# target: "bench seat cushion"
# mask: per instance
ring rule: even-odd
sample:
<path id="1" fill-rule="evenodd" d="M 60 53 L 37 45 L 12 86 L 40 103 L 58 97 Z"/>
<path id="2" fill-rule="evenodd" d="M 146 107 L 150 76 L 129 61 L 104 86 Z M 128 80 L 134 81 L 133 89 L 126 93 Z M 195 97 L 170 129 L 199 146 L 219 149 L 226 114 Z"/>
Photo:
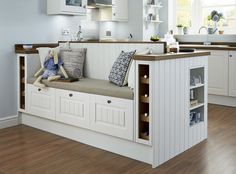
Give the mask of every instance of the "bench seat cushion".
<path id="1" fill-rule="evenodd" d="M 89 93 L 99 95 L 114 97 L 118 98 L 134 100 L 134 92 L 128 87 L 119 87 L 113 84 L 108 81 L 104 80 L 92 79 L 86 78 L 82 78 L 84 79 L 80 79 L 80 81 L 71 83 L 61 82 L 48 82 L 47 80 L 43 80 L 43 83 L 48 87 L 66 90 L 76 91 L 78 92 Z M 28 78 L 26 83 L 33 84 L 36 79 L 37 78 Z"/>

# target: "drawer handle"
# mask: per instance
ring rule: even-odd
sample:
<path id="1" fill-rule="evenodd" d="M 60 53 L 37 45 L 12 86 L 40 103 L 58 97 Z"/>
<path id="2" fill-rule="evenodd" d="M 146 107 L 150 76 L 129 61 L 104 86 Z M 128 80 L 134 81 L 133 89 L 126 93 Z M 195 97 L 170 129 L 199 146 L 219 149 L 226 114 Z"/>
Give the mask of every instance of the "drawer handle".
<path id="1" fill-rule="evenodd" d="M 69 94 L 69 97 L 73 97 L 73 94 Z"/>
<path id="2" fill-rule="evenodd" d="M 39 93 L 41 90 L 39 87 L 38 89 Z"/>
<path id="3" fill-rule="evenodd" d="M 110 100 L 108 100 L 107 103 L 110 104 L 113 102 Z"/>

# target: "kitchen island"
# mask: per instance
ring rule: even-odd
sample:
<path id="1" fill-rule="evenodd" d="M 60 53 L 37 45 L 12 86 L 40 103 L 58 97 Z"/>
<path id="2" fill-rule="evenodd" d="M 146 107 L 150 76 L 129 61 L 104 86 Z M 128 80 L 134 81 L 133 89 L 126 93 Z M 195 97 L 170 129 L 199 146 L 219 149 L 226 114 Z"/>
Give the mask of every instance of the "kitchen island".
<path id="1" fill-rule="evenodd" d="M 37 53 L 33 51 L 25 52 L 20 51 L 17 56 L 19 61 L 19 73 L 18 77 L 23 77 L 19 82 L 19 110 L 23 124 L 43 130 L 86 144 L 144 162 L 156 167 L 204 140 L 207 138 L 207 58 L 210 52 L 176 53 L 165 54 L 165 44 L 161 43 L 91 43 L 70 43 L 70 49 L 87 48 L 87 57 L 85 67 L 85 71 L 86 79 L 80 81 L 72 85 L 59 82 L 47 83 L 48 88 L 44 89 L 39 89 L 33 86 L 30 79 L 33 75 L 40 65 Z M 133 71 L 135 79 L 135 83 L 133 91 L 129 89 L 119 90 L 113 85 L 109 85 L 109 90 L 105 90 L 100 87 L 108 83 L 107 78 L 111 67 L 116 57 L 121 51 L 142 50 L 150 47 L 154 53 L 146 55 L 135 55 L 133 58 L 135 67 Z M 117 91 L 116 95 L 110 95 L 108 91 Z M 122 94 L 124 91 L 130 94 L 128 98 Z M 100 85 L 95 85 L 98 81 Z M 20 48 L 19 44 L 16 48 Z"/>

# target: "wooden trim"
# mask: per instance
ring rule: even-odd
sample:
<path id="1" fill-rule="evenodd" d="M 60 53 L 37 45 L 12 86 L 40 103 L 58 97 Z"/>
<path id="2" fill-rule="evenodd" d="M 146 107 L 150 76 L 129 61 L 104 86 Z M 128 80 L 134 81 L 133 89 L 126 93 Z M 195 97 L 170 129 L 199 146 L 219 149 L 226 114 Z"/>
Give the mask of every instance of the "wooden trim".
<path id="1" fill-rule="evenodd" d="M 104 41 L 94 40 L 90 40 L 88 41 L 69 41 L 69 43 L 96 43 L 107 44 L 111 43 L 114 44 L 118 44 L 122 43 L 127 44 L 164 44 L 165 46 L 166 42 L 160 41 L 155 42 L 149 41 Z M 58 43 L 60 44 L 61 43 L 65 43 L 68 41 L 59 41 Z"/>
<path id="2" fill-rule="evenodd" d="M 236 43 L 228 42 L 212 42 L 211 45 L 207 45 L 207 46 L 202 42 L 180 42 L 180 47 L 183 48 L 193 48 L 207 50 L 229 50 L 236 51 Z"/>
<path id="3" fill-rule="evenodd" d="M 136 55 L 132 58 L 135 60 L 152 61 L 157 61 L 164 60 L 175 59 L 186 58 L 197 57 L 206 56 L 210 55 L 210 52 L 204 51 L 196 51 L 192 53 L 174 53 L 162 54 L 158 54 L 142 55 Z"/>
<path id="4" fill-rule="evenodd" d="M 47 44 L 32 44 L 33 46 L 33 48 L 29 50 L 25 50 L 23 47 L 24 44 L 15 44 L 15 53 L 24 54 L 37 54 L 38 52 L 36 49 L 40 47 L 49 47 L 51 48 L 59 46 L 59 44 L 57 43 L 51 43 Z"/>

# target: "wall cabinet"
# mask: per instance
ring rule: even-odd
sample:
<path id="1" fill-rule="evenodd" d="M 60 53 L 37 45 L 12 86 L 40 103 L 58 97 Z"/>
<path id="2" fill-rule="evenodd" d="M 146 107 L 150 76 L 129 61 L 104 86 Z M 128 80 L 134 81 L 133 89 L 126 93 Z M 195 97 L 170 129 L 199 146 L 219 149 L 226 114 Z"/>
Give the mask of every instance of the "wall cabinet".
<path id="1" fill-rule="evenodd" d="M 47 14 L 52 15 L 58 14 L 75 15 L 86 15 L 87 7 L 87 0 L 47 0 Z"/>
<path id="2" fill-rule="evenodd" d="M 87 128 L 89 127 L 89 95 L 82 93 L 72 91 L 60 90 L 56 90 L 56 121 L 62 122 L 68 124 L 80 127 Z"/>
<path id="3" fill-rule="evenodd" d="M 99 21 L 128 21 L 128 0 L 113 0 L 112 3 L 112 8 L 105 8 L 99 9 Z"/>
<path id="4" fill-rule="evenodd" d="M 236 51 L 233 51 L 229 52 L 229 96 L 234 97 L 236 97 Z"/>
<path id="5" fill-rule="evenodd" d="M 115 21 L 128 21 L 128 0 L 113 0 L 112 3 L 113 3 L 112 12 L 112 20 Z"/>
<path id="6" fill-rule="evenodd" d="M 27 85 L 27 100 L 26 105 L 27 110 L 26 111 L 34 115 L 35 115 L 52 120 L 55 120 L 55 89 L 49 88 L 41 89 L 36 87 L 32 85 Z"/>
<path id="7" fill-rule="evenodd" d="M 118 137 L 124 138 L 129 140 L 133 140 L 134 139 L 133 124 L 134 126 L 133 111 L 133 101 L 131 100 L 117 99 L 118 98 L 91 95 L 90 103 L 91 109 L 90 108 L 91 114 L 91 129 L 92 129 L 99 132 Z"/>
<path id="8" fill-rule="evenodd" d="M 209 84 L 208 82 L 209 90 L 209 94 L 218 95 L 222 95 L 226 96 L 229 95 L 229 86 L 228 75 L 229 63 L 228 59 L 229 55 L 228 51 L 211 51 L 211 56 L 209 56 Z"/>

